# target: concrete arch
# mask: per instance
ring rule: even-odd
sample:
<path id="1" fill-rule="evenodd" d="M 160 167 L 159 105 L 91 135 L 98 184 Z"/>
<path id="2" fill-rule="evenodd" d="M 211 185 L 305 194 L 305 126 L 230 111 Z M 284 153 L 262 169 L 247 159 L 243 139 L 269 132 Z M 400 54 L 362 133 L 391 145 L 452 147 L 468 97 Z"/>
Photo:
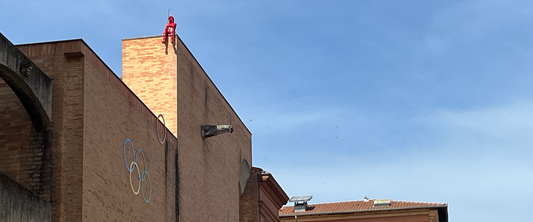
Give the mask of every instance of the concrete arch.
<path id="1" fill-rule="evenodd" d="M 18 97 L 28 113 L 35 128 L 39 129 L 51 127 L 52 103 L 52 80 L 2 34 L 0 32 L 0 77 L 8 84 Z"/>

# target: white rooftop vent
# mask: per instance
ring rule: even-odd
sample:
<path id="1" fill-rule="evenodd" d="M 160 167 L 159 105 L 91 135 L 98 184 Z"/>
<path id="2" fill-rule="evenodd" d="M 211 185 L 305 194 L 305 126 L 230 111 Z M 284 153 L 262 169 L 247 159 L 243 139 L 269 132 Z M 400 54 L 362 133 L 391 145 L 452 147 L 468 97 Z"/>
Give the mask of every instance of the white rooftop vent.
<path id="1" fill-rule="evenodd" d="M 294 212 L 305 212 L 307 208 L 307 201 L 311 200 L 312 198 L 312 196 L 295 196 L 291 198 L 290 198 L 289 202 L 294 202 Z"/>
<path id="2" fill-rule="evenodd" d="M 391 200 L 389 199 L 377 199 L 379 200 L 374 200 L 374 204 L 373 207 L 381 207 L 390 206 L 391 204 Z"/>

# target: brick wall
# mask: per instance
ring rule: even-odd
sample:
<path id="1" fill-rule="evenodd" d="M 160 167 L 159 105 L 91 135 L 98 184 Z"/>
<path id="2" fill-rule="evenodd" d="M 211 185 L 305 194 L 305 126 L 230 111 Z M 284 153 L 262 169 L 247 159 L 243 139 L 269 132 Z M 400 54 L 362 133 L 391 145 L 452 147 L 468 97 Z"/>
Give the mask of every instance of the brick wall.
<path id="1" fill-rule="evenodd" d="M 298 215 L 298 221 L 301 222 L 309 221 L 332 222 L 438 222 L 437 218 L 430 217 L 430 214 L 435 214 L 437 210 L 421 209 L 415 209 L 413 210 L 394 210 L 379 212 L 360 212 L 341 214 L 328 214 L 306 215 Z M 280 218 L 282 222 L 291 222 L 296 220 L 292 215 L 291 217 L 284 217 Z"/>
<path id="2" fill-rule="evenodd" d="M 50 153 L 49 134 L 46 129 L 36 129 L 33 125 L 31 120 L 26 110 L 18 97 L 4 81 L 0 78 L 0 171 L 4 173 L 38 196 L 46 200 L 50 200 L 50 177 L 51 173 L 50 162 Z"/>
<path id="3" fill-rule="evenodd" d="M 239 190 L 239 164 L 243 158 L 251 164 L 251 134 L 179 38 L 175 48 L 169 48 L 169 54 L 160 53 L 165 50 L 158 38 L 146 38 L 148 43 L 136 49 L 138 54 L 129 63 L 125 61 L 124 80 L 128 80 L 128 73 L 142 74 L 129 84 L 134 91 L 144 90 L 155 97 L 146 96 L 144 104 L 98 57 L 82 40 L 78 40 L 22 45 L 18 47 L 53 79 L 53 105 L 50 161 L 51 167 L 50 197 L 52 202 L 52 221 L 174 221 L 179 215 L 180 221 L 238 221 L 240 205 Z M 137 169 L 146 169 L 149 175 L 140 188 L 136 168 L 130 173 L 126 166 L 134 160 L 130 145 L 127 144 L 125 159 L 123 146 L 126 138 L 130 138 L 136 150 L 143 150 L 145 162 L 139 155 Z M 233 124 L 235 132 L 205 139 L 201 138 L 200 129 L 201 124 Z M 173 132 L 163 128 L 154 113 L 163 113 L 168 126 Z M 166 133 L 168 140 L 163 144 L 159 143 L 157 133 Z M 28 147 L 32 144 L 32 133 L 24 131 Z M 34 138 L 45 138 L 39 133 Z M 124 56 L 132 55 L 126 49 Z M 144 56 L 146 61 L 135 60 Z M 128 64 L 133 66 L 128 72 Z M 30 123 L 26 116 L 26 126 Z M 144 93 L 137 93 L 142 98 Z M 141 196 L 144 190 L 145 199 Z"/>
<path id="4" fill-rule="evenodd" d="M 88 63 L 87 68 L 85 86 L 84 139 L 84 171 L 83 184 L 84 188 L 83 197 L 83 219 L 89 221 L 175 221 L 175 168 L 174 157 L 176 152 L 175 139 L 170 132 L 163 132 L 170 136 L 165 144 L 160 144 L 157 134 L 157 123 L 156 118 L 153 114 L 147 118 L 131 100 L 136 98 L 128 98 L 120 90 L 126 87 L 117 81 L 115 85 L 102 74 L 94 64 Z M 128 169 L 132 163 L 135 154 L 137 163 L 131 173 Z M 142 174 L 145 168 L 148 175 L 141 183 L 138 176 Z M 126 150 L 124 146 L 126 139 L 130 139 L 131 143 L 126 143 Z M 131 144 L 136 152 L 132 152 Z"/>
<path id="5" fill-rule="evenodd" d="M 141 39 L 131 39 L 123 41 L 123 62 L 122 69 L 123 75 L 122 79 L 147 106 L 157 115 L 162 114 L 166 122 L 167 127 L 176 135 L 177 129 L 177 93 L 177 77 L 176 54 L 171 51 L 168 55 L 162 47 L 161 38 L 143 38 Z"/>
<path id="6" fill-rule="evenodd" d="M 239 221 L 239 163 L 244 158 L 251 164 L 251 134 L 190 52 L 178 37 L 175 46 L 169 44 L 167 49 L 161 42 L 161 37 L 147 37 L 149 38 L 128 39 L 123 41 L 123 79 L 134 92 L 156 113 L 163 113 L 167 110 L 159 104 L 171 104 L 176 107 L 177 117 L 174 121 L 171 117 L 166 118 L 168 127 L 177 125 L 176 133 L 179 143 L 178 151 L 180 175 L 179 180 L 180 189 L 179 194 L 180 217 L 181 221 Z M 231 134 L 224 134 L 206 139 L 202 139 L 200 132 L 201 124 L 233 124 L 235 132 Z M 163 82 L 170 87 L 159 87 L 155 82 L 168 79 L 177 83 L 174 90 L 172 83 Z M 177 67 L 175 71 L 169 68 L 164 71 L 165 67 Z M 160 68 L 154 70 L 154 66 Z"/>
<path id="7" fill-rule="evenodd" d="M 259 222 L 259 199 L 260 195 L 259 188 L 259 180 L 260 169 L 253 168 L 251 175 L 246 185 L 243 193 L 240 198 L 240 217 L 239 221 L 244 222 Z"/>
<path id="8" fill-rule="evenodd" d="M 274 197 L 269 197 L 268 191 L 267 190 L 266 185 L 262 185 L 259 193 L 260 193 L 259 204 L 260 218 L 259 222 L 279 222 L 279 212 L 278 212 L 280 208 L 273 202 Z"/>
<path id="9" fill-rule="evenodd" d="M 50 187 L 52 207 L 52 221 L 81 221 L 82 211 L 82 196 L 83 160 L 82 156 L 83 146 L 83 89 L 85 62 L 81 49 L 84 43 L 80 40 L 23 45 L 18 46 L 40 69 L 53 79 L 52 104 L 52 116 L 51 149 L 50 154 L 51 158 L 52 178 Z"/>
<path id="10" fill-rule="evenodd" d="M 32 189 L 31 180 L 33 157 L 32 150 L 30 149 L 31 139 L 31 135 L 34 131 L 31 120 L 19 99 L 7 84 L 0 78 L 0 153 L 0 171 L 13 179 L 28 189 Z"/>
<path id="11" fill-rule="evenodd" d="M 54 79 L 53 98 L 53 123 L 52 152 L 55 183 L 52 208 L 54 221 L 174 221 L 177 215 L 176 174 L 176 138 L 158 121 L 156 117 L 98 57 L 82 40 L 35 44 L 19 46 L 41 69 Z M 130 138 L 134 145 L 135 150 L 142 150 L 145 155 L 145 161 L 137 161 L 140 169 L 146 168 L 149 175 L 141 190 L 136 170 L 132 172 L 132 185 L 139 194 L 135 195 L 130 184 L 130 174 L 125 165 L 123 146 L 126 138 Z M 128 163 L 133 162 L 131 148 L 129 144 L 126 153 Z M 163 145 L 158 142 L 157 133 L 167 136 L 167 140 Z M 142 196 L 144 191 L 146 201 Z"/>
<path id="12" fill-rule="evenodd" d="M 240 222 L 276 222 L 280 221 L 279 216 L 279 210 L 282 205 L 286 204 L 289 198 L 288 197 L 271 174 L 259 168 L 253 167 L 252 171 L 244 192 L 241 197 L 240 218 Z"/>

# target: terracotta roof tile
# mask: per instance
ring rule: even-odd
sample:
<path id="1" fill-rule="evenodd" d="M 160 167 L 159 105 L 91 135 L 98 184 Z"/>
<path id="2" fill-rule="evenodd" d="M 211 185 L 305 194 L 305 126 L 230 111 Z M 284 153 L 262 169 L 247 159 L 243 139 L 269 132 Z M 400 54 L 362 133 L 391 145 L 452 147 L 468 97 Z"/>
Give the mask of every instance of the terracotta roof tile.
<path id="1" fill-rule="evenodd" d="M 281 216 L 297 215 L 314 214 L 342 213 L 345 212 L 370 211 L 385 210 L 398 209 L 419 208 L 423 208 L 430 207 L 428 208 L 441 207 L 447 207 L 447 204 L 437 203 L 412 202 L 404 201 L 391 201 L 391 206 L 387 206 L 373 207 L 374 200 L 370 200 L 366 201 L 360 200 L 362 201 L 335 202 L 331 203 L 311 204 L 308 205 L 308 209 L 304 212 L 300 212 L 296 213 L 293 212 L 293 206 L 285 206 L 280 209 L 279 214 Z"/>

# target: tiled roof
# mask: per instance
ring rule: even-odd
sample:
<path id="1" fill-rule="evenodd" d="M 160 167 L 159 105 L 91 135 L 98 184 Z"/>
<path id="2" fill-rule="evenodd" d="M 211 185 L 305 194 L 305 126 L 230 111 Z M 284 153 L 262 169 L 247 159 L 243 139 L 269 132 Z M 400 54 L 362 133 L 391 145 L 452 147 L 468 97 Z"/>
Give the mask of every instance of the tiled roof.
<path id="1" fill-rule="evenodd" d="M 386 210 L 399 209 L 422 208 L 428 208 L 447 207 L 447 204 L 437 203 L 412 202 L 404 201 L 391 201 L 390 206 L 384 206 L 374 207 L 374 200 L 370 200 L 366 201 L 360 200 L 362 201 L 336 202 L 331 203 L 311 204 L 308 205 L 308 209 L 304 212 L 299 212 L 297 213 L 293 212 L 293 206 L 285 206 L 280 209 L 279 213 L 280 217 L 283 216 L 313 214 L 319 214 L 342 213 L 348 213 L 362 211 L 373 211 Z"/>

